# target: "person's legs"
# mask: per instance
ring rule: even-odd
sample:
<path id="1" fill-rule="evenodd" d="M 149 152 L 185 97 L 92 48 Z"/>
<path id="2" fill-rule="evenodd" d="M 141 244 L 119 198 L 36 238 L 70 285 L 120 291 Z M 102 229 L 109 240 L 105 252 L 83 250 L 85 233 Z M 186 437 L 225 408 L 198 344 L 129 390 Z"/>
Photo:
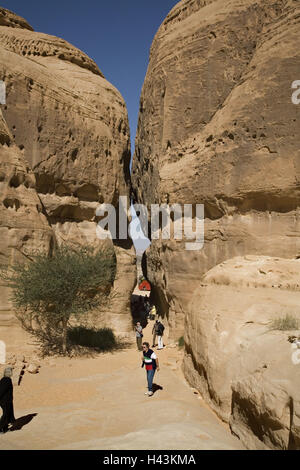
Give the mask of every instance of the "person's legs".
<path id="1" fill-rule="evenodd" d="M 155 370 L 151 369 L 153 370 L 147 370 L 147 374 L 148 388 L 148 392 L 152 392 L 152 387 L 153 381 Z"/>
<path id="2" fill-rule="evenodd" d="M 138 337 L 136 338 L 138 350 L 141 351 L 142 349 L 142 337 Z"/>
<path id="3" fill-rule="evenodd" d="M 8 415 L 8 422 L 9 424 L 13 424 L 16 420 L 14 415 L 14 411 L 13 402 L 11 402 L 9 406 Z"/>
<path id="4" fill-rule="evenodd" d="M 158 336 L 158 349 L 162 349 L 163 347 L 163 343 L 162 336 Z"/>
<path id="5" fill-rule="evenodd" d="M 0 422 L 0 432 L 5 432 L 8 430 L 9 416 L 9 405 L 6 404 L 1 406 L 3 413 Z"/>
<path id="6" fill-rule="evenodd" d="M 156 333 L 154 332 L 153 336 L 153 340 L 152 347 L 154 347 L 156 343 L 155 344 L 156 340 Z"/>

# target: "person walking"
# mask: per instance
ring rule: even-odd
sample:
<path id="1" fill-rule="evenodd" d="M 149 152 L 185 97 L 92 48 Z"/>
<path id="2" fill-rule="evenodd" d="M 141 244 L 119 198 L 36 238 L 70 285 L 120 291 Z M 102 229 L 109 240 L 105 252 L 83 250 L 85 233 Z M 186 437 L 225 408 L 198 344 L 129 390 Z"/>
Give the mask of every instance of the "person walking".
<path id="1" fill-rule="evenodd" d="M 158 322 L 159 324 L 158 320 L 156 320 L 153 326 L 152 331 L 153 338 L 152 347 L 155 347 L 156 345 L 156 337 L 158 334 Z"/>
<path id="2" fill-rule="evenodd" d="M 151 309 L 150 304 L 148 299 L 146 299 L 145 302 L 145 308 L 146 320 L 148 320 L 150 315 L 150 311 Z"/>
<path id="3" fill-rule="evenodd" d="M 149 319 L 152 321 L 155 321 L 156 320 L 156 316 L 157 312 L 155 305 L 154 304 L 151 308 L 149 315 Z"/>
<path id="4" fill-rule="evenodd" d="M 142 342 L 143 334 L 142 332 L 143 330 L 140 322 L 137 322 L 136 327 L 135 325 L 136 337 L 137 347 L 139 351 L 142 351 Z"/>
<path id="5" fill-rule="evenodd" d="M 154 375 L 156 370 L 159 371 L 159 362 L 157 357 L 155 353 L 151 348 L 150 350 L 150 346 L 148 342 L 144 342 L 143 345 L 142 367 L 145 366 L 146 370 L 147 377 L 148 391 L 144 393 L 150 397 L 153 395 L 153 381 Z"/>
<path id="6" fill-rule="evenodd" d="M 160 321 L 158 321 L 157 328 L 157 332 L 158 344 L 158 348 L 156 349 L 163 349 L 163 335 L 165 327 L 164 326 Z"/>
<path id="7" fill-rule="evenodd" d="M 0 382 L 0 404 L 3 413 L 0 422 L 0 432 L 4 433 L 8 431 L 8 425 L 12 424 L 16 421 L 14 416 L 13 401 L 13 384 L 11 379 L 12 375 L 12 367 L 7 367 L 4 371 L 4 375 Z"/>

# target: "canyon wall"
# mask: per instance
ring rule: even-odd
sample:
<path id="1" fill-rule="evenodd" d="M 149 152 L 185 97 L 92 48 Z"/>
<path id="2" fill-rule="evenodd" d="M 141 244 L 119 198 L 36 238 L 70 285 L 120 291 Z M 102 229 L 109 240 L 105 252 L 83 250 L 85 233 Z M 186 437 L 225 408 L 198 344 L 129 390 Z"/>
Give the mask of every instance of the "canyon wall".
<path id="1" fill-rule="evenodd" d="M 95 62 L 78 49 L 62 39 L 33 31 L 32 27 L 22 18 L 7 10 L 0 8 L 0 79 L 6 84 L 6 103 L 1 106 L 2 113 L 0 135 L 1 193 L 1 261 L 5 263 L 17 258 L 21 258 L 34 249 L 51 250 L 56 243 L 90 244 L 94 246 L 100 243 L 96 235 L 96 209 L 101 202 L 117 205 L 120 196 L 129 196 L 130 133 L 126 105 L 120 93 L 104 77 Z M 99 315 L 99 323 L 115 327 L 117 333 L 127 334 L 131 329 L 130 296 L 135 284 L 136 276 L 134 265 L 135 257 L 131 244 L 115 246 L 118 264 L 115 288 L 118 293 L 108 312 Z M 1 287 L 1 321 L 12 319 L 7 289 Z"/>
<path id="2" fill-rule="evenodd" d="M 287 338 L 292 332 L 271 331 L 272 321 L 288 314 L 299 320 L 300 192 L 300 107 L 292 103 L 292 83 L 299 78 L 300 51 L 297 45 L 300 35 L 300 3 L 292 0 L 182 0 L 171 11 L 157 32 L 151 48 L 149 64 L 142 92 L 132 178 L 134 201 L 148 205 L 157 204 L 204 204 L 205 222 L 205 237 L 203 250 L 187 252 L 185 242 L 190 240 L 153 240 L 147 252 L 147 275 L 152 283 L 154 299 L 165 324 L 170 341 L 185 335 L 184 373 L 186 377 L 248 448 L 300 449 L 300 440 L 298 363 L 292 361 L 292 347 Z"/>
<path id="3" fill-rule="evenodd" d="M 132 178 L 135 200 L 149 205 L 153 203 L 205 204 L 205 244 L 201 251 L 186 251 L 184 240 L 154 240 L 147 254 L 147 273 L 154 286 L 154 294 L 162 315 L 168 323 L 171 337 L 176 340 L 183 334 L 187 304 L 202 275 L 214 266 L 231 257 L 247 254 L 258 254 L 293 258 L 299 254 L 300 148 L 299 120 L 300 108 L 292 103 L 292 82 L 299 78 L 299 65 L 300 53 L 297 45 L 300 32 L 300 4 L 292 0 L 231 0 L 225 1 L 183 0 L 174 7 L 159 29 L 152 44 L 148 69 L 141 95 L 139 119 Z"/>
<path id="4" fill-rule="evenodd" d="M 208 271 L 202 279 L 187 308 L 185 323 L 185 345 L 184 372 L 189 382 L 200 391 L 205 399 L 221 418 L 229 423 L 232 430 L 248 449 L 300 449 L 300 350 L 288 339 L 299 334 L 300 320 L 300 260 L 292 260 L 270 257 L 247 255 L 226 261 Z M 291 327 L 285 332 L 275 327 L 279 319 L 283 323 L 291 322 Z M 296 328 L 295 319 L 299 320 Z"/>

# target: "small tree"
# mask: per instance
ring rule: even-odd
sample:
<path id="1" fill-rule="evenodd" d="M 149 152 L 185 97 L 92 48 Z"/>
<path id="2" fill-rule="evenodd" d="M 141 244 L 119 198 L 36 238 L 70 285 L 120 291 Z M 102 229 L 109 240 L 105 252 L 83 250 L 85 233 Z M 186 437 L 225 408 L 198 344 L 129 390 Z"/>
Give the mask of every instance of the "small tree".
<path id="1" fill-rule="evenodd" d="M 29 257 L 31 261 L 24 263 L 16 263 L 10 267 L 1 269 L 0 275 L 12 289 L 12 301 L 16 310 L 16 313 L 24 328 L 34 334 L 43 342 L 53 343 L 53 339 L 55 335 L 60 337 L 60 348 L 65 355 L 67 348 L 67 332 L 71 316 L 79 316 L 104 303 L 109 295 L 116 271 L 116 260 L 114 252 L 111 248 L 103 248 L 96 251 L 88 247 L 75 249 L 65 245 L 56 249 L 51 257 L 44 254 L 34 254 Z"/>

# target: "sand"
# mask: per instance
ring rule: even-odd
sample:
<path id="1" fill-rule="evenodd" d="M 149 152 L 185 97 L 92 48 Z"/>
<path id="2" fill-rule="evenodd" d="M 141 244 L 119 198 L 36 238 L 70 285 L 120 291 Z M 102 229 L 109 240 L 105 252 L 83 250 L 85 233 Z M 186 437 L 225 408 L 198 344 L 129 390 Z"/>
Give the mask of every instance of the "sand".
<path id="1" fill-rule="evenodd" d="M 137 449 L 159 450 L 184 449 L 243 449 L 238 439 L 231 435 L 230 431 L 205 404 L 198 393 L 187 385 L 181 370 L 183 352 L 176 347 L 168 346 L 158 352 L 161 369 L 155 376 L 154 382 L 161 387 L 152 397 L 145 396 L 146 386 L 146 372 L 141 367 L 141 354 L 134 346 L 111 353 L 99 354 L 92 358 L 53 358 L 42 360 L 39 374 L 33 375 L 26 373 L 20 386 L 14 389 L 16 418 L 37 414 L 20 430 L 0 435 L 0 449 L 92 449 L 96 450 Z M 145 331 L 144 340 L 151 340 L 151 322 Z"/>

